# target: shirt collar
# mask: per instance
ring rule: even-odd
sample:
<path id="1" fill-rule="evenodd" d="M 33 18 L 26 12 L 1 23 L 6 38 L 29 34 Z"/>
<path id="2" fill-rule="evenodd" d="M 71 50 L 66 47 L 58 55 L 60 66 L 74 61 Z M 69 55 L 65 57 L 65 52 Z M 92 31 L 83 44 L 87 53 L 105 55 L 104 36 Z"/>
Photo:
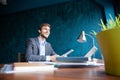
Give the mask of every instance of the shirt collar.
<path id="1" fill-rule="evenodd" d="M 44 41 L 43 42 L 39 36 L 38 39 L 38 40 L 40 44 L 44 43 L 45 45 L 46 41 L 47 40 Z"/>

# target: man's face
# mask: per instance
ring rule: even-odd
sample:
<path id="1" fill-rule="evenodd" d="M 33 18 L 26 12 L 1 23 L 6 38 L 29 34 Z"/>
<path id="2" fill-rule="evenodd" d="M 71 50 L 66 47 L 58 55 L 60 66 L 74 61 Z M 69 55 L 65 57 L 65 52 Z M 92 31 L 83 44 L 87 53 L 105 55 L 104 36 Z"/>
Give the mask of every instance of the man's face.
<path id="1" fill-rule="evenodd" d="M 40 29 L 42 30 L 39 30 L 41 36 L 45 38 L 48 38 L 50 34 L 50 27 L 48 26 L 44 26 Z"/>

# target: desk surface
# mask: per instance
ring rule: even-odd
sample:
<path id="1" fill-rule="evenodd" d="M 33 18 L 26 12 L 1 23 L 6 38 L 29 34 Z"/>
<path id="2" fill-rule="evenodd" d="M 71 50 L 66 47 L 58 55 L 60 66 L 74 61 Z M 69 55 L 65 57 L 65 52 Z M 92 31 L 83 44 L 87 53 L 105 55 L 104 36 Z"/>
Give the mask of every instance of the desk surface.
<path id="1" fill-rule="evenodd" d="M 97 67 L 90 67 L 74 68 L 60 68 L 56 70 L 55 70 L 51 73 L 44 72 L 40 72 L 26 73 L 16 73 L 6 74 L 0 73 L 0 80 L 120 80 L 120 77 L 116 76 L 109 75 L 105 73 L 104 66 L 101 66 Z M 2 66 L 1 64 L 0 67 Z"/>

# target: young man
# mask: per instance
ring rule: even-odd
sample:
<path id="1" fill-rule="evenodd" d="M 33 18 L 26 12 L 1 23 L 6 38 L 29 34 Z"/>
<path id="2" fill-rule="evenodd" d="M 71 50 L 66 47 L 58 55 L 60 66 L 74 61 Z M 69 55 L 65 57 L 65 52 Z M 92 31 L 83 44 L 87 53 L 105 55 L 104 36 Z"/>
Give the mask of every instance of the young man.
<path id="1" fill-rule="evenodd" d="M 55 61 L 57 56 L 58 56 L 54 51 L 50 43 L 49 43 L 45 40 L 49 37 L 50 33 L 50 24 L 46 23 L 42 23 L 44 24 L 41 24 L 38 30 L 39 34 L 39 36 L 35 38 L 30 38 L 27 40 L 26 47 L 26 60 L 29 61 Z"/>

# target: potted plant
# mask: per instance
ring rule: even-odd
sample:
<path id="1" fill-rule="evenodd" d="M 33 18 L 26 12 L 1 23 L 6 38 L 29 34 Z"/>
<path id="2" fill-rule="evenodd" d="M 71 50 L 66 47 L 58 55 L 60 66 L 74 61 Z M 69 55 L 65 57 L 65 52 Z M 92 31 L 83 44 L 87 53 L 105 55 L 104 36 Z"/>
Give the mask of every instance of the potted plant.
<path id="1" fill-rule="evenodd" d="M 120 76 L 120 15 L 118 15 L 114 20 L 110 14 L 110 19 L 106 21 L 108 22 L 105 24 L 102 19 L 101 21 L 101 25 L 100 23 L 101 28 L 101 32 L 97 33 L 93 31 L 93 32 L 96 36 L 101 52 L 103 56 L 105 67 L 105 69 L 106 73 L 114 75 Z"/>

